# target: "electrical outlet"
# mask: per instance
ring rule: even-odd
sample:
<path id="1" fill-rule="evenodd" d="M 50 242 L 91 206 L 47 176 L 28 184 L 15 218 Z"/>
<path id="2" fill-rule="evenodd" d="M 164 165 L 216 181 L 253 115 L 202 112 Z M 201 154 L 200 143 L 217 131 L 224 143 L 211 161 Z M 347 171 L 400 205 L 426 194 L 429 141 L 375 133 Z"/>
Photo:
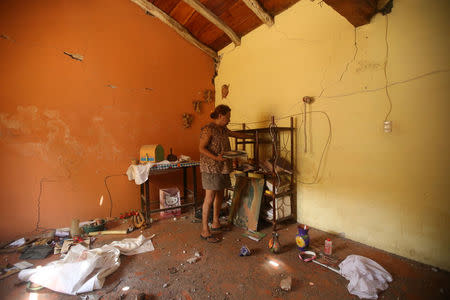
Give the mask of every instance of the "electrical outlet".
<path id="1" fill-rule="evenodd" d="M 304 96 L 303 98 L 303 102 L 307 104 L 311 104 L 314 100 L 314 98 L 309 96 Z"/>

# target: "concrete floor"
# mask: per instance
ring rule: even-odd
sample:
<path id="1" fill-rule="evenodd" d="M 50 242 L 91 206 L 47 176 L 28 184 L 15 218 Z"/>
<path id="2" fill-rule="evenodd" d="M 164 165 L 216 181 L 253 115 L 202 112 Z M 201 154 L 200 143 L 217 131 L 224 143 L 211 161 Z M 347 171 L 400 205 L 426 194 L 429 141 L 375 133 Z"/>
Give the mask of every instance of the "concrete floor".
<path id="1" fill-rule="evenodd" d="M 217 244 L 206 243 L 199 238 L 201 224 L 192 222 L 192 213 L 186 213 L 184 218 L 159 220 L 143 231 L 144 236 L 157 235 L 152 239 L 156 251 L 130 256 L 121 256 L 121 266 L 116 272 L 108 276 L 102 289 L 92 292 L 97 296 L 104 296 L 100 299 L 119 299 L 124 286 L 130 287 L 123 299 L 136 299 L 136 295 L 143 292 L 147 295 L 146 299 L 313 299 L 359 299 L 349 294 L 346 288 L 348 281 L 338 274 L 311 262 L 307 263 L 300 261 L 294 240 L 297 232 L 296 224 L 285 224 L 279 229 L 282 253 L 275 255 L 269 252 L 267 248 L 271 227 L 260 230 L 268 235 L 258 243 L 240 235 L 245 231 L 234 226 L 232 231 L 218 235 L 224 240 Z M 387 290 L 379 294 L 379 299 L 449 299 L 450 279 L 449 273 L 409 260 L 342 238 L 329 235 L 322 231 L 311 229 L 310 234 L 313 250 L 323 250 L 323 241 L 329 236 L 333 241 L 333 254 L 342 261 L 347 255 L 357 254 L 373 259 L 390 272 L 394 279 Z M 70 296 L 43 289 L 33 294 L 26 292 L 26 284 L 21 284 L 16 274 L 0 281 L 0 299 L 80 299 L 80 296 Z M 104 236 L 97 239 L 92 246 L 99 247 L 112 241 L 126 238 L 123 236 Z M 292 277 L 292 290 L 288 292 L 279 289 L 280 281 L 288 276 Z M 244 243 L 251 249 L 253 255 L 246 257 L 239 257 L 239 250 Z M 7 257 L 10 263 L 19 262 L 19 253 L 0 255 L 0 259 Z M 186 260 L 194 256 L 195 250 L 201 253 L 200 261 L 189 265 Z M 43 261 L 29 260 L 36 265 L 43 265 L 60 257 L 53 255 Z M 137 237 L 141 232 L 135 231 L 125 237 Z M 268 263 L 275 260 L 280 266 L 275 267 Z"/>

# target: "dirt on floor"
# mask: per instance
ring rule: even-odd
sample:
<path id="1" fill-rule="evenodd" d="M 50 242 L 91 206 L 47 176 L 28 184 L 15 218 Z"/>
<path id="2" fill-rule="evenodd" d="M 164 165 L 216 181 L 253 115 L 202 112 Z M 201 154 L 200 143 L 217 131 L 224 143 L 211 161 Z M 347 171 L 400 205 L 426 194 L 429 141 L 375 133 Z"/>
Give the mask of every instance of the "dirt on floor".
<path id="1" fill-rule="evenodd" d="M 223 232 L 217 235 L 221 241 L 215 245 L 200 239 L 200 225 L 190 212 L 181 217 L 158 220 L 148 228 L 123 235 L 99 236 L 91 246 L 95 248 L 128 237 L 137 237 L 141 234 L 147 237 L 156 234 L 152 240 L 155 251 L 129 256 L 120 255 L 120 268 L 107 277 L 102 288 L 93 292 L 75 296 L 58 293 L 45 288 L 32 292 L 33 285 L 21 282 L 16 274 L 0 281 L 0 298 L 17 300 L 26 299 L 205 299 L 340 299 L 360 299 L 347 291 L 348 280 L 336 273 L 312 262 L 303 262 L 298 257 L 299 251 L 295 243 L 297 224 L 282 224 L 278 230 L 282 253 L 274 254 L 268 250 L 268 243 L 273 229 L 269 225 L 260 230 L 267 235 L 258 242 L 243 236 L 244 229 L 233 227 L 231 231 Z M 387 290 L 379 293 L 379 299 L 449 299 L 450 278 L 448 272 L 419 263 L 337 236 L 332 235 L 312 228 L 309 232 L 311 243 L 310 248 L 317 253 L 323 252 L 324 239 L 329 238 L 333 241 L 333 256 L 319 260 L 338 269 L 338 264 L 350 254 L 358 254 L 372 259 L 384 267 L 394 277 Z M 15 263 L 19 261 L 19 253 L 0 254 L 0 260 Z M 27 260 L 35 265 L 43 265 L 60 258 L 60 255 L 52 255 L 44 260 Z M 288 277 L 292 278 L 291 291 L 285 291 L 280 286 L 280 282 Z M 252 251 L 250 256 L 239 256 L 240 250 L 244 244 Z M 196 262 L 189 263 L 188 259 L 198 257 Z M 137 297 L 143 293 L 145 298 Z"/>

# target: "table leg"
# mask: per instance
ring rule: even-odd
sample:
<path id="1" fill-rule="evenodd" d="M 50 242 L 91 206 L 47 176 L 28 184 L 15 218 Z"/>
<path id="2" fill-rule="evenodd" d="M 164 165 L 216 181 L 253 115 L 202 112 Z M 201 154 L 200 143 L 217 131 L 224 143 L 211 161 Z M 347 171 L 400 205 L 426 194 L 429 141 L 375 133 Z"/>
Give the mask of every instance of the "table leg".
<path id="1" fill-rule="evenodd" d="M 147 224 L 151 223 L 150 222 L 150 215 L 151 211 L 150 209 L 149 184 L 149 180 L 148 180 L 144 183 L 145 191 L 145 200 L 144 198 L 145 204 L 145 219 Z"/>
<path id="2" fill-rule="evenodd" d="M 193 191 L 194 209 L 194 216 L 197 208 L 197 188 L 196 171 L 196 166 L 192 166 L 193 174 Z"/>
<path id="3" fill-rule="evenodd" d="M 140 184 L 140 194 L 141 210 L 144 215 L 145 215 L 146 208 L 145 207 L 145 199 L 144 188 L 144 184 Z"/>
<path id="4" fill-rule="evenodd" d="M 188 200 L 187 189 L 187 172 L 186 168 L 183 168 L 183 193 L 184 201 L 187 201 Z"/>

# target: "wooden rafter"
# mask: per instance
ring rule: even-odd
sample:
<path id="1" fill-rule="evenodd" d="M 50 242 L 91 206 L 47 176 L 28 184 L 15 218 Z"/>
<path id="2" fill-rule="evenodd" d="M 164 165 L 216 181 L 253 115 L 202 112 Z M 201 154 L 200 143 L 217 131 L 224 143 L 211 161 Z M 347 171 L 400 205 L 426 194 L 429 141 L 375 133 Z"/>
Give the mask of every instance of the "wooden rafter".
<path id="1" fill-rule="evenodd" d="M 390 0 L 378 0 L 377 7 L 379 10 L 383 9 Z"/>
<path id="2" fill-rule="evenodd" d="M 216 59 L 218 58 L 218 54 L 215 51 L 199 41 L 184 27 L 180 24 L 174 19 L 153 4 L 145 0 L 130 0 L 139 6 L 146 11 L 147 11 L 167 25 L 173 29 L 185 39 L 206 53 L 213 58 Z"/>
<path id="3" fill-rule="evenodd" d="M 196 10 L 199 13 L 215 25 L 226 34 L 227 34 L 236 46 L 240 45 L 241 43 L 239 36 L 226 24 L 218 17 L 213 13 L 199 1 L 197 0 L 182 0 Z"/>
<path id="4" fill-rule="evenodd" d="M 255 14 L 262 22 L 269 26 L 271 26 L 274 24 L 274 20 L 273 19 L 261 6 L 258 2 L 257 0 L 242 0 Z"/>

